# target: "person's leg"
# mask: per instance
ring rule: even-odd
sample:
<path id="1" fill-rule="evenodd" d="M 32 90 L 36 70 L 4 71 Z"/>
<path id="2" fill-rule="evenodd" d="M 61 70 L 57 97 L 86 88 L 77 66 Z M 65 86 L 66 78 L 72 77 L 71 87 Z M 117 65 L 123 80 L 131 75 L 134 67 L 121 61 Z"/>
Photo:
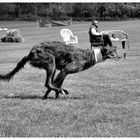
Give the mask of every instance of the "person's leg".
<path id="1" fill-rule="evenodd" d="M 112 46 L 112 42 L 108 34 L 104 34 L 103 37 L 104 42 L 104 46 L 108 46 L 106 45 Z"/>

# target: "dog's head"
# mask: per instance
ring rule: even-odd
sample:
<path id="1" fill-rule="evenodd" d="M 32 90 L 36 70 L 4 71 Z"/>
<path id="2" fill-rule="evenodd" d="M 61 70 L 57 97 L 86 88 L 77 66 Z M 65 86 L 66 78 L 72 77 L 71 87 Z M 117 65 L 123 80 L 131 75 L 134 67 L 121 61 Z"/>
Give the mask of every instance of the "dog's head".
<path id="1" fill-rule="evenodd" d="M 115 46 L 106 46 L 101 49 L 102 55 L 104 60 L 107 59 L 112 58 L 110 59 L 114 59 L 118 58 L 117 47 Z"/>

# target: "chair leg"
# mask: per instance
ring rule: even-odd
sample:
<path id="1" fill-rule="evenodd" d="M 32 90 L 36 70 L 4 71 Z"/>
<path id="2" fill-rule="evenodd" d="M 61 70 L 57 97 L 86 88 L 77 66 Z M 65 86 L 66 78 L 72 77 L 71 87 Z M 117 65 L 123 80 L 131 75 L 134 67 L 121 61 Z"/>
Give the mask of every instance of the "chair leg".
<path id="1" fill-rule="evenodd" d="M 124 53 L 124 60 L 126 57 L 126 53 Z"/>
<path id="2" fill-rule="evenodd" d="M 122 48 L 125 49 L 125 41 L 122 41 Z"/>

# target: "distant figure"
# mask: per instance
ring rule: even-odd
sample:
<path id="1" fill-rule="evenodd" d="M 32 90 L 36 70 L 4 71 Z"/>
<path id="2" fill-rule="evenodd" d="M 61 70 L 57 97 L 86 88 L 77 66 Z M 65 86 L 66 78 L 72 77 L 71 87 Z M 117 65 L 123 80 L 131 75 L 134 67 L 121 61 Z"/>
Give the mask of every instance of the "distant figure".
<path id="1" fill-rule="evenodd" d="M 98 28 L 98 24 L 97 20 L 93 20 L 92 23 L 92 24 L 89 29 L 89 36 L 91 45 L 91 49 L 93 45 L 94 46 L 93 44 L 95 43 L 99 43 L 99 44 L 103 43 L 104 46 L 108 46 L 106 45 L 112 46 L 112 42 L 108 34 L 101 34 Z"/>
<path id="2" fill-rule="evenodd" d="M 111 40 L 118 41 L 120 39 L 118 38 L 117 38 L 116 34 L 112 34 Z"/>

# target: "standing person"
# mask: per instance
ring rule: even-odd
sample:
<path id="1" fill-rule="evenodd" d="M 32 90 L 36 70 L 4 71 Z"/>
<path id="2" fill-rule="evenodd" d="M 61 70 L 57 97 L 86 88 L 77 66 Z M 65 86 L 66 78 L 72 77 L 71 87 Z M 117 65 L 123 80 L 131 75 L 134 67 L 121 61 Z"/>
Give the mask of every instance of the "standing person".
<path id="1" fill-rule="evenodd" d="M 104 46 L 108 46 L 106 45 L 112 46 L 112 42 L 108 34 L 101 34 L 98 28 L 98 21 L 97 20 L 93 20 L 92 23 L 92 24 L 89 29 L 89 35 L 91 46 L 92 49 L 93 43 L 99 43 L 99 44 L 103 43 Z"/>

